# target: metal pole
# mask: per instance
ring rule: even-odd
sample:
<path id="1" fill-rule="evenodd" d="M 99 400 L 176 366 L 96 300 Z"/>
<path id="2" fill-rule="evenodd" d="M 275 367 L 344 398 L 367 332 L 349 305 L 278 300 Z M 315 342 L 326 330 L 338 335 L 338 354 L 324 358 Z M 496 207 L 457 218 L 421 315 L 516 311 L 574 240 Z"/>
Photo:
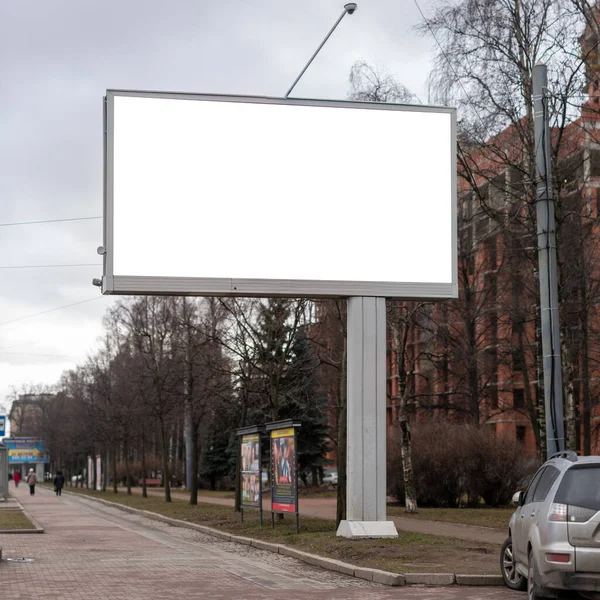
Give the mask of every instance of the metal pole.
<path id="1" fill-rule="evenodd" d="M 310 59 L 286 93 L 284 98 L 287 98 L 303 75 L 309 67 L 315 58 L 339 24 L 347 13 L 349 14 L 353 14 L 357 8 L 357 3 L 349 3 L 344 6 L 344 10 L 336 22 Z"/>
<path id="2" fill-rule="evenodd" d="M 547 67 L 540 63 L 533 68 L 534 125 L 536 156 L 536 206 L 540 294 L 540 304 L 546 421 L 547 456 L 565 450 L 563 411 L 563 393 L 558 298 L 557 263 L 555 219 L 555 205 L 552 196 L 552 179 L 550 147 L 550 134 L 547 97 Z"/>
<path id="3" fill-rule="evenodd" d="M 386 307 L 385 298 L 365 297 L 349 297 L 347 303 L 347 486 L 346 492 L 347 518 L 341 521 L 337 532 L 338 536 L 353 538 L 396 538 L 398 534 L 393 521 L 386 521 Z"/>

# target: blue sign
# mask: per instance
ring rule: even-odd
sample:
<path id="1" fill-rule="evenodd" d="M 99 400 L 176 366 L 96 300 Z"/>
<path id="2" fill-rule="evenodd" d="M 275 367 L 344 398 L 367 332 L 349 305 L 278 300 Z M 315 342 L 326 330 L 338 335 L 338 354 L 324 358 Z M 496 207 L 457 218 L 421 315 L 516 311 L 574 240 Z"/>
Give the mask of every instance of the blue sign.
<path id="1" fill-rule="evenodd" d="M 6 433 L 6 416 L 0 416 L 0 436 L 4 436 Z"/>
<path id="2" fill-rule="evenodd" d="M 9 464 L 22 463 L 45 463 L 49 462 L 49 455 L 44 441 L 40 438 L 18 437 L 5 438 L 2 442 L 8 447 L 8 460 Z"/>

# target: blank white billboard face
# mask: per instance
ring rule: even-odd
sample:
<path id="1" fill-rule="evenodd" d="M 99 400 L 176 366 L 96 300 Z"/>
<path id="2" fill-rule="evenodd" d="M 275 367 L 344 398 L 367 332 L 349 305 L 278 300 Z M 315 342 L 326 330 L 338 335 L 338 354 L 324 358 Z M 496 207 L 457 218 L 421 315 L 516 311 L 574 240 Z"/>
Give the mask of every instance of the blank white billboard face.
<path id="1" fill-rule="evenodd" d="M 368 295 L 407 297 L 450 297 L 456 294 L 454 113 L 450 110 L 353 103 L 285 101 L 265 99 L 109 92 L 107 96 L 107 160 L 105 232 L 106 262 L 104 293 L 181 293 L 246 295 L 329 296 Z"/>

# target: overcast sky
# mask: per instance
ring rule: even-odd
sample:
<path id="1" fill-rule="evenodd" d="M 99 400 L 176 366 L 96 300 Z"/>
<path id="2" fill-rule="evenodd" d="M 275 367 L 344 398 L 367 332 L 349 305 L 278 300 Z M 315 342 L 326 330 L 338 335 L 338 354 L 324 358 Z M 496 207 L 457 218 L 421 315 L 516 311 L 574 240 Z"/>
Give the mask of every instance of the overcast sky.
<path id="1" fill-rule="evenodd" d="M 90 281 L 102 273 L 96 249 L 102 242 L 102 219 L 7 227 L 4 223 L 102 216 L 102 98 L 107 88 L 282 96 L 342 11 L 344 2 L 339 0 L 171 0 L 104 0 L 100 3 L 78 0 L 31 0 L 27 2 L 0 2 L 0 237 L 0 405 L 7 407 L 11 388 L 31 384 L 55 384 L 63 371 L 83 362 L 96 346 L 103 314 L 114 299 L 102 296 Z M 394 76 L 427 103 L 426 79 L 431 66 L 433 41 L 419 37 L 412 28 L 422 21 L 414 0 L 361 0 L 354 16 L 347 16 L 293 92 L 296 97 L 338 99 L 347 97 L 349 68 L 356 60 L 364 60 Z M 14 266 L 91 264 L 98 266 L 7 269 Z M 418 0 L 425 13 L 430 13 L 433 0 Z M 82 304 L 38 315 L 61 306 L 91 300 Z"/>

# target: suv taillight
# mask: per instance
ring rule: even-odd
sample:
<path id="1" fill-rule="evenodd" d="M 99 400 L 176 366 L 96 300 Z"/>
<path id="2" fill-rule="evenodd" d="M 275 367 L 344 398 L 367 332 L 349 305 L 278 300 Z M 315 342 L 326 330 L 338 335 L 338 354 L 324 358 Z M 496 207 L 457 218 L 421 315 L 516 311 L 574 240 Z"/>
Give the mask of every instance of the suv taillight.
<path id="1" fill-rule="evenodd" d="M 588 521 L 595 515 L 597 511 L 595 510 L 582 507 L 568 505 L 568 522 L 580 523 L 584 523 Z"/>
<path id="2" fill-rule="evenodd" d="M 568 507 L 567 505 L 554 503 L 551 506 L 548 517 L 548 521 L 559 522 L 567 522 Z"/>
<path id="3" fill-rule="evenodd" d="M 548 517 L 548 521 L 561 522 L 584 523 L 588 521 L 598 512 L 592 509 L 562 504 L 553 503 L 551 506 Z"/>

